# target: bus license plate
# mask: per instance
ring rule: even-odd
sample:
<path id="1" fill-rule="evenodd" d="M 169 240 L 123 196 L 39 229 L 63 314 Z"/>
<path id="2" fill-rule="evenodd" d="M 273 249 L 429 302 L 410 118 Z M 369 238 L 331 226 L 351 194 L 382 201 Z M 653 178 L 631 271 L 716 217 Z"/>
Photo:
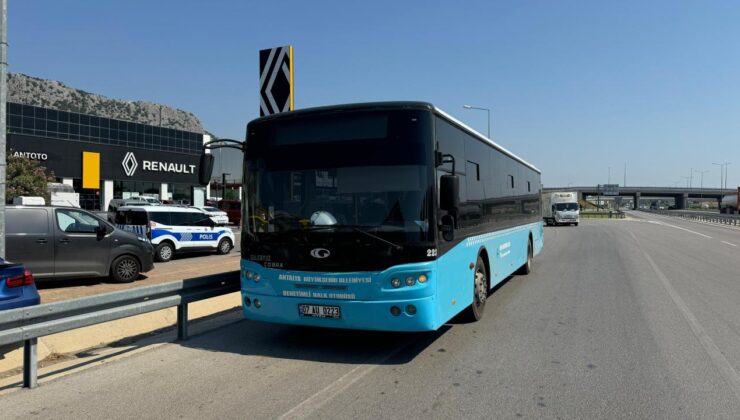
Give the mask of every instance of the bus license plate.
<path id="1" fill-rule="evenodd" d="M 338 306 L 308 305 L 310 304 L 298 304 L 299 314 L 302 316 L 308 317 L 331 318 L 340 318 L 340 307 Z"/>

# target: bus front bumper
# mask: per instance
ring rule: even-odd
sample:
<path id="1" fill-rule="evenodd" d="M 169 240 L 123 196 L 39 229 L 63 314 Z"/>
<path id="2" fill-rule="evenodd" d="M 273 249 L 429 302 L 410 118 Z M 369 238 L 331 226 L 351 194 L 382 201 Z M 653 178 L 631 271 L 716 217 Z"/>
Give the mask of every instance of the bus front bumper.
<path id="1" fill-rule="evenodd" d="M 245 317 L 254 320 L 286 324 L 332 328 L 414 332 L 412 331 L 430 331 L 435 330 L 440 326 L 436 324 L 436 309 L 433 296 L 416 299 L 399 301 L 377 301 L 333 300 L 287 297 L 246 293 L 242 290 L 242 306 Z M 317 305 L 327 307 L 339 307 L 339 318 L 306 316 L 300 314 L 300 305 Z"/>

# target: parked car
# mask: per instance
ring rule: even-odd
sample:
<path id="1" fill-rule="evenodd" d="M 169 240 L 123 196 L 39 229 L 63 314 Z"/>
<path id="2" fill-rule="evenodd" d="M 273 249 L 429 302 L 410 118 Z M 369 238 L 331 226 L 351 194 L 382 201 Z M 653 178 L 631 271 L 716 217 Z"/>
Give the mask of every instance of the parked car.
<path id="1" fill-rule="evenodd" d="M 218 203 L 218 208 L 223 211 L 227 213 L 229 222 L 239 226 L 241 219 L 241 200 L 220 200 Z"/>
<path id="2" fill-rule="evenodd" d="M 228 254 L 235 244 L 235 236 L 229 227 L 217 227 L 208 215 L 197 209 L 190 207 L 160 206 L 146 206 L 144 207 L 122 207 L 118 209 L 115 218 L 115 222 L 118 228 L 133 232 L 149 239 L 155 248 L 155 260 L 162 262 L 168 262 L 176 252 L 187 251 L 215 251 L 220 254 Z"/>
<path id="3" fill-rule="evenodd" d="M 142 201 L 144 201 L 150 204 L 151 205 L 161 205 L 162 203 L 158 198 L 149 196 L 139 196 L 138 199 Z"/>
<path id="4" fill-rule="evenodd" d="M 107 220 L 113 224 L 116 212 L 119 207 L 128 206 L 148 206 L 153 204 L 146 201 L 136 198 L 138 199 L 113 199 L 109 201 L 107 212 Z"/>
<path id="5" fill-rule="evenodd" d="M 23 264 L 10 262 L 0 258 L 0 310 L 4 310 L 35 305 L 39 304 L 40 298 L 36 288 L 34 278 L 30 271 L 25 268 Z"/>
<path id="6" fill-rule="evenodd" d="M 222 226 L 229 224 L 229 219 L 227 213 L 215 207 L 209 206 L 194 206 L 194 208 L 198 209 L 209 215 L 216 225 Z"/>
<path id="7" fill-rule="evenodd" d="M 34 275 L 37 279 L 95 277 L 110 276 L 114 282 L 132 282 L 142 273 L 153 269 L 153 246 L 148 240 L 116 228 L 112 225 L 91 213 L 82 209 L 66 207 L 30 206 L 7 206 L 6 211 L 6 239 L 7 259 L 24 264 Z"/>
<path id="8" fill-rule="evenodd" d="M 22 264 L 14 263 L 4 260 L 0 257 L 0 311 L 25 307 L 40 304 L 40 298 L 36 288 L 33 276 Z M 4 354 L 17 348 L 20 345 L 14 344 L 9 345 L 0 346 L 0 360 L 4 359 Z"/>

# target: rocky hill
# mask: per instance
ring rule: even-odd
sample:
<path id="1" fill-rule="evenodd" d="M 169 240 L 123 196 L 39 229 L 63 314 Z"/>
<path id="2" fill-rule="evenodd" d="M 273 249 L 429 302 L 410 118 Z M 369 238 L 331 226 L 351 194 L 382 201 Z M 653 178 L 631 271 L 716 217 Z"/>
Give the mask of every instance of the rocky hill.
<path id="1" fill-rule="evenodd" d="M 201 122 L 195 115 L 189 112 L 150 102 L 142 101 L 128 101 L 118 100 L 76 89 L 57 81 L 41 79 L 18 73 L 10 73 L 8 77 L 8 101 L 66 111 L 82 113 L 152 125 L 160 125 L 165 127 L 200 133 L 204 132 Z"/>

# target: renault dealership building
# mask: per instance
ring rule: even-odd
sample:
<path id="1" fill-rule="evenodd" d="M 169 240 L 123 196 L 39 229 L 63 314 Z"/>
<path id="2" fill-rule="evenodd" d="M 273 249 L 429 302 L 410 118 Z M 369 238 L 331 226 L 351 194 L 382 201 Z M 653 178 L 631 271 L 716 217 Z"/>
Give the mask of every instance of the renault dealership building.
<path id="1" fill-rule="evenodd" d="M 210 138 L 203 134 L 144 124 L 9 102 L 7 106 L 8 155 L 22 155 L 37 161 L 60 182 L 71 185 L 80 195 L 81 207 L 92 210 L 105 210 L 110 200 L 114 198 L 129 198 L 141 195 L 157 197 L 163 199 L 202 205 L 206 194 L 206 189 L 198 185 L 198 163 L 202 144 Z"/>

